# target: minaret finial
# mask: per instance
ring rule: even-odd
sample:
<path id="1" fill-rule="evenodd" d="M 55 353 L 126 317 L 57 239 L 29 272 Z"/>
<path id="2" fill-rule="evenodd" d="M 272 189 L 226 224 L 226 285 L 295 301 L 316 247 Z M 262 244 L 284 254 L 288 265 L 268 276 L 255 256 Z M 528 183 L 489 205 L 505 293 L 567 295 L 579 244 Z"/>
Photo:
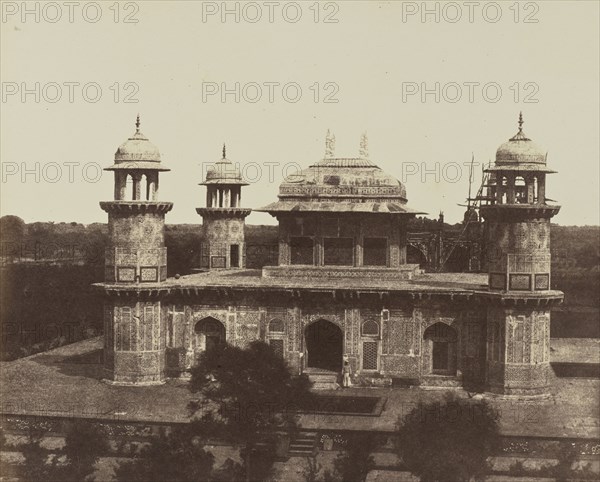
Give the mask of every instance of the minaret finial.
<path id="1" fill-rule="evenodd" d="M 518 120 L 519 128 L 519 133 L 522 133 L 522 126 L 524 122 L 523 120 L 522 111 L 521 111 L 519 115 L 519 122 Z"/>
<path id="2" fill-rule="evenodd" d="M 368 150 L 368 141 L 367 134 L 365 131 L 361 136 L 359 154 L 362 159 L 368 159 L 369 155 Z"/>
<path id="3" fill-rule="evenodd" d="M 327 131 L 325 143 L 326 144 L 325 157 L 326 158 L 333 158 L 335 149 L 335 136 L 331 134 L 329 128 Z"/>
<path id="4" fill-rule="evenodd" d="M 222 158 L 225 159 L 226 159 L 226 146 L 224 142 L 222 150 Z"/>
<path id="5" fill-rule="evenodd" d="M 140 125 L 140 116 L 138 112 L 136 120 L 136 133 L 139 133 Z"/>

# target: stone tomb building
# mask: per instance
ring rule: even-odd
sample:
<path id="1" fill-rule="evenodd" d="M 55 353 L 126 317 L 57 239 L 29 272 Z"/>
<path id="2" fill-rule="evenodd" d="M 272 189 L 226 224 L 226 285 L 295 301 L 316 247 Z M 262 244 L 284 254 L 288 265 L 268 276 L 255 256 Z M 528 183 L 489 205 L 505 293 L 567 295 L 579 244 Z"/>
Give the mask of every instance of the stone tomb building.
<path id="1" fill-rule="evenodd" d="M 244 221 L 251 209 L 242 207 L 241 192 L 245 184 L 236 166 L 225 157 L 215 163 L 202 184 L 207 186 L 206 206 L 196 209 L 203 218 L 204 241 L 201 251 L 201 266 L 191 275 L 167 279 L 163 219 L 173 204 L 158 200 L 158 174 L 167 170 L 161 162 L 159 151 L 139 130 L 139 119 L 136 133 L 118 148 L 112 170 L 115 174 L 115 200 L 100 204 L 109 215 L 110 245 L 106 253 L 106 282 L 95 285 L 103 292 L 105 305 L 104 342 L 105 377 L 110 383 L 132 385 L 161 384 L 168 378 L 181 376 L 195 364 L 200 353 L 224 342 L 243 347 L 256 339 L 269 343 L 295 373 L 306 373 L 331 387 L 339 373 L 344 359 L 350 360 L 355 385 L 467 386 L 502 394 L 539 395 L 549 391 L 550 308 L 562 300 L 562 293 L 550 289 L 550 219 L 560 210 L 545 197 L 546 153 L 523 134 L 520 119 L 519 132 L 497 150 L 496 164 L 488 169 L 487 193 L 482 197 L 481 215 L 485 219 L 490 258 L 488 274 L 458 273 L 422 273 L 416 265 L 406 263 L 407 221 L 420 212 L 408 206 L 405 186 L 370 160 L 363 137 L 358 158 L 340 158 L 334 156 L 334 138 L 327 136 L 325 157 L 281 183 L 278 201 L 259 209 L 274 216 L 279 224 L 278 265 L 256 270 L 245 269 Z"/>

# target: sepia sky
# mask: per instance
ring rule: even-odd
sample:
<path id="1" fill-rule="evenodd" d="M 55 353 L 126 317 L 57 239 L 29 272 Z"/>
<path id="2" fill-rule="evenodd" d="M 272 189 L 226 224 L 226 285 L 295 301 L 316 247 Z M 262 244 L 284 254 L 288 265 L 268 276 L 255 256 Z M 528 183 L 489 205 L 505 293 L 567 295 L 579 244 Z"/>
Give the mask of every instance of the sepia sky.
<path id="1" fill-rule="evenodd" d="M 27 2 L 28 13 L 20 2 L 2 2 L 1 61 L 2 90 L 0 148 L 2 166 L 1 214 L 15 214 L 27 221 L 106 222 L 98 201 L 113 199 L 112 174 L 97 169 L 111 165 L 117 147 L 134 133 L 137 112 L 141 115 L 141 130 L 161 151 L 163 163 L 173 171 L 161 175 L 160 199 L 175 202 L 167 223 L 201 223 L 194 209 L 205 204 L 204 188 L 199 186 L 207 165 L 219 159 L 223 142 L 227 144 L 227 158 L 239 164 L 250 185 L 243 189 L 242 204 L 256 209 L 275 200 L 282 177 L 323 158 L 327 128 L 336 135 L 336 157 L 357 157 L 361 133 L 368 132 L 370 160 L 405 183 L 410 206 L 436 216 L 444 210 L 447 223 L 461 220 L 468 188 L 468 164 L 473 156 L 477 164 L 473 190 L 478 190 L 481 164 L 493 160 L 497 147 L 516 133 L 519 110 L 524 113 L 524 133 L 548 151 L 548 166 L 559 172 L 549 178 L 547 195 L 563 207 L 553 221 L 565 225 L 599 224 L 599 58 L 599 5 L 597 1 L 507 2 L 380 2 L 374 1 L 306 2 L 195 2 L 191 1 L 85 2 Z M 263 213 L 251 213 L 248 224 L 274 224 L 274 219 Z"/>

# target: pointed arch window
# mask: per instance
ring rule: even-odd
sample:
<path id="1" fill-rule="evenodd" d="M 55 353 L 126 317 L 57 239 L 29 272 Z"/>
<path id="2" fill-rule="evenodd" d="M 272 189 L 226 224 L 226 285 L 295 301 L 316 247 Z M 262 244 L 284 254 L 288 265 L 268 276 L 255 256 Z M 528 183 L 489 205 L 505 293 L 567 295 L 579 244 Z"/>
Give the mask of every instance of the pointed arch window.
<path id="1" fill-rule="evenodd" d="M 362 334 L 366 336 L 379 336 L 380 329 L 379 325 L 376 321 L 372 320 L 366 320 L 362 325 Z"/>
<path id="2" fill-rule="evenodd" d="M 269 323 L 268 329 L 269 333 L 283 333 L 284 331 L 284 324 L 282 320 L 280 319 L 272 319 Z"/>

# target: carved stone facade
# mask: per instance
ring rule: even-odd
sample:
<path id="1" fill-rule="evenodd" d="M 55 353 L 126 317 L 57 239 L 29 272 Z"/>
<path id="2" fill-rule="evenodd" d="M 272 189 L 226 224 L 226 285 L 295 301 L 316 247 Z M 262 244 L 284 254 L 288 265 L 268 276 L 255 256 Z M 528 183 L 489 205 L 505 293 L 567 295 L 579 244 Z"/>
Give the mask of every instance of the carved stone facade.
<path id="1" fill-rule="evenodd" d="M 560 209 L 545 202 L 545 158 L 521 132 L 498 150 L 496 166 L 489 168 L 490 190 L 480 211 L 487 225 L 470 234 L 472 242 L 484 230 L 488 236 L 488 274 L 422 273 L 416 264 L 407 263 L 407 222 L 419 212 L 408 207 L 405 186 L 367 159 L 366 138 L 361 141 L 361 158 L 334 158 L 332 138 L 328 140 L 328 156 L 282 183 L 278 201 L 261 209 L 279 219 L 279 265 L 264 267 L 261 272 L 245 269 L 244 219 L 251 211 L 240 207 L 243 182 L 238 169 L 224 156 L 206 176 L 207 207 L 196 209 L 204 218 L 203 269 L 199 273 L 167 279 L 164 240 L 164 217 L 173 205 L 157 201 L 158 172 L 162 170 L 159 152 L 139 131 L 139 122 L 136 134 L 118 149 L 115 161 L 115 200 L 100 204 L 109 214 L 110 245 L 106 254 L 106 281 L 97 285 L 105 295 L 105 335 L 104 356 L 106 379 L 112 383 L 136 385 L 163 383 L 167 378 L 185 375 L 197 362 L 200 354 L 223 342 L 243 348 L 258 340 L 268 343 L 295 374 L 339 374 L 344 360 L 350 361 L 354 385 L 417 385 L 482 389 L 505 395 L 540 395 L 548 392 L 550 308 L 562 300 L 562 293 L 550 289 L 549 219 Z M 133 200 L 123 200 L 128 175 L 133 177 Z M 439 255 L 444 263 L 452 257 L 438 235 Z M 144 172 L 148 180 L 147 200 L 141 200 L 140 180 Z M 520 171 L 528 171 L 522 185 Z"/>
<path id="2" fill-rule="evenodd" d="M 487 381 L 490 391 L 505 394 L 541 394 L 547 392 L 549 385 L 549 365 L 550 315 L 549 310 L 508 309 L 491 305 L 488 311 L 487 357 L 488 372 Z"/>
<path id="3" fill-rule="evenodd" d="M 195 210 L 203 217 L 203 239 L 200 249 L 200 269 L 206 270 L 219 269 L 242 269 L 246 267 L 245 219 L 252 210 L 241 208 L 241 188 L 248 184 L 243 181 L 239 168 L 226 158 L 226 150 L 224 145 L 222 158 L 208 168 L 205 181 L 201 184 L 207 186 L 206 201 L 206 206 Z"/>
<path id="4" fill-rule="evenodd" d="M 287 361 L 294 372 L 299 373 L 311 368 L 311 361 L 319 357 L 319 352 L 337 351 L 349 360 L 358 384 L 364 378 L 401 379 L 433 385 L 451 380 L 461 383 L 482 385 L 485 373 L 486 311 L 483 306 L 474 308 L 463 300 L 454 302 L 440 298 L 436 301 L 422 302 L 403 296 L 398 301 L 384 300 L 372 296 L 356 299 L 335 300 L 325 293 L 304 294 L 297 300 L 293 295 L 281 293 L 277 297 L 248 292 L 228 296 L 219 303 L 217 294 L 209 291 L 199 293 L 198 301 L 182 299 L 176 302 L 107 303 L 105 324 L 107 356 L 105 360 L 107 372 L 119 372 L 115 381 L 135 380 L 138 369 L 138 382 L 151 382 L 182 374 L 194 364 L 198 356 L 206 347 L 198 333 L 198 325 L 208 318 L 222 325 L 224 341 L 241 348 L 258 339 L 273 345 Z M 332 325 L 312 346 L 309 334 L 310 327 L 318 323 Z M 332 364 L 313 368 L 333 371 L 341 370 L 342 356 Z M 447 358 L 438 360 L 442 366 L 435 366 L 434 352 L 438 344 Z M 145 363 L 143 373 L 135 360 Z M 200 303 L 200 299 L 211 300 L 209 304 Z M 332 336 L 339 330 L 339 338 Z M 157 355 L 164 350 L 164 356 Z"/>
<path id="5" fill-rule="evenodd" d="M 161 303 L 157 301 L 120 302 L 114 301 L 105 304 L 104 342 L 106 379 L 116 384 L 131 384 L 146 385 L 163 383 L 165 378 L 165 313 L 161 308 Z"/>
<path id="6" fill-rule="evenodd" d="M 200 251 L 200 269 L 221 269 L 246 268 L 246 246 L 244 233 L 245 217 L 250 213 L 249 209 L 245 210 L 240 208 L 220 209 L 198 208 L 197 212 L 203 216 L 203 239 Z"/>

